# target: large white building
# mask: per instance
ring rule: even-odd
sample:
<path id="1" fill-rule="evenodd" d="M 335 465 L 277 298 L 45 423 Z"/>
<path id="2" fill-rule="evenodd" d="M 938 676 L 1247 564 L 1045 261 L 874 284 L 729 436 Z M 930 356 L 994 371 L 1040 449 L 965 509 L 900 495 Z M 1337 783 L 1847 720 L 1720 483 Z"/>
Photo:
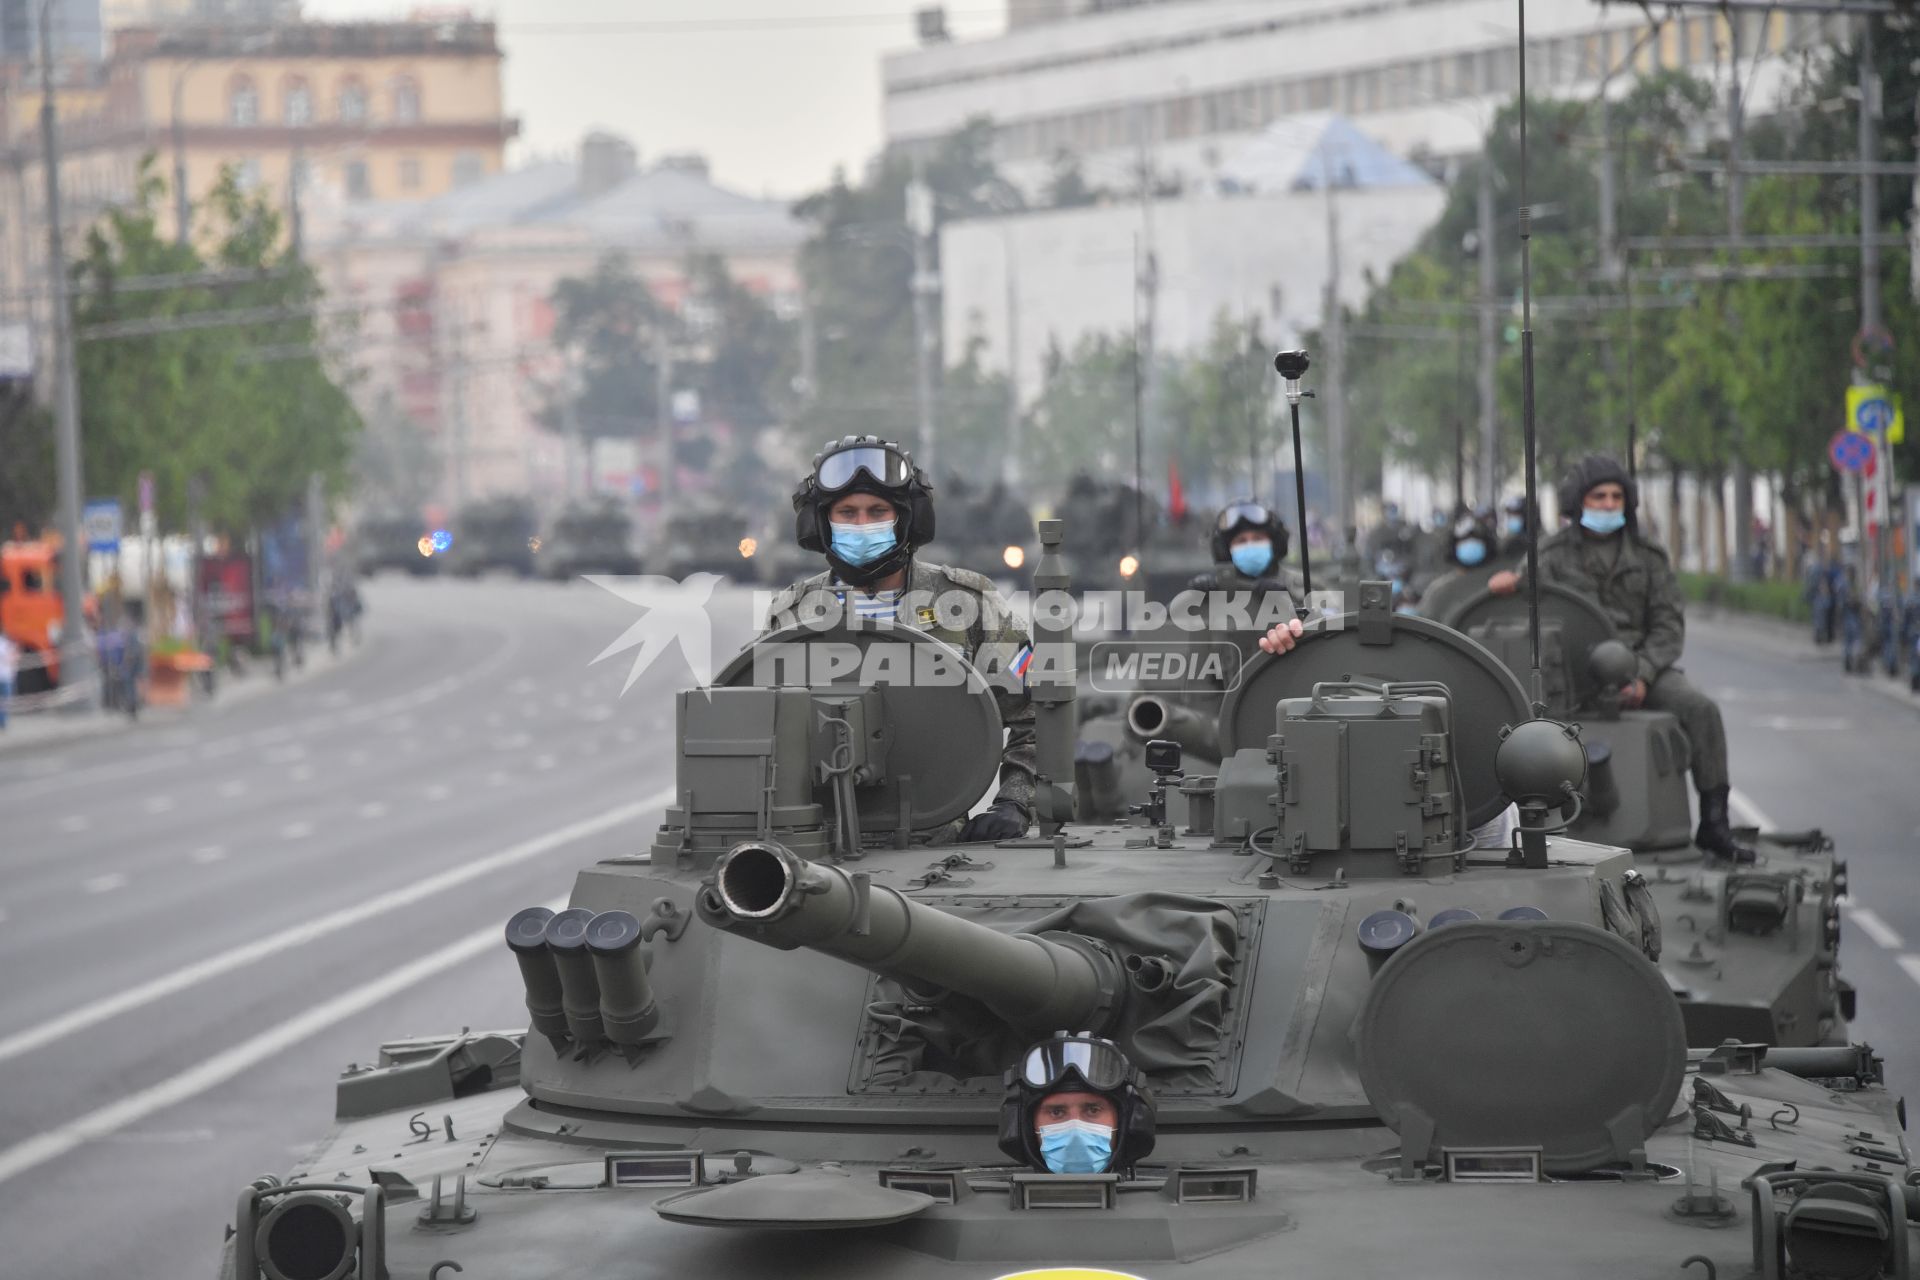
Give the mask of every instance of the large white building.
<path id="1" fill-rule="evenodd" d="M 1145 161 L 1156 174 L 1203 179 L 1217 170 L 1236 143 L 1284 117 L 1335 111 L 1401 156 L 1450 155 L 1474 150 L 1494 112 L 1518 88 L 1514 0 L 1092 0 L 1010 0 L 1009 30 L 993 39 L 933 43 L 889 56 L 883 64 L 883 126 L 889 144 L 927 144 L 980 117 L 994 125 L 996 158 L 1009 178 L 1030 192 L 1042 186 L 1057 154 L 1077 154 L 1094 182 L 1125 188 Z M 1565 96 L 1592 94 L 1610 73 L 1621 90 L 1635 72 L 1683 66 L 1724 85 L 1735 46 L 1750 77 L 1747 100 L 1764 108 L 1790 79 L 1794 55 L 1843 37 L 1847 15 L 1741 13 L 1737 42 L 1725 16 L 1697 11 L 1668 17 L 1650 38 L 1647 13 L 1631 3 L 1603 7 L 1588 0 L 1532 0 L 1527 6 L 1530 90 Z"/>
<path id="2" fill-rule="evenodd" d="M 1217 319 L 1257 320 L 1269 340 L 1288 344 L 1322 323 L 1332 232 L 1338 226 L 1340 298 L 1351 308 L 1364 303 L 1370 278 L 1383 278 L 1440 214 L 1446 193 L 1436 180 L 1365 139 L 1346 120 L 1322 115 L 1280 123 L 1262 137 L 1240 145 L 1222 162 L 1216 186 L 1143 205 L 1130 201 L 953 222 L 941 228 L 943 342 L 948 353 L 963 352 L 977 341 L 983 368 L 1004 372 L 1011 365 L 1023 404 L 1041 393 L 1049 348 L 1070 352 L 1084 336 L 1128 333 L 1134 321 L 1137 263 L 1150 250 L 1156 266 L 1152 321 L 1154 345 L 1160 353 L 1189 354 L 1206 344 Z"/>

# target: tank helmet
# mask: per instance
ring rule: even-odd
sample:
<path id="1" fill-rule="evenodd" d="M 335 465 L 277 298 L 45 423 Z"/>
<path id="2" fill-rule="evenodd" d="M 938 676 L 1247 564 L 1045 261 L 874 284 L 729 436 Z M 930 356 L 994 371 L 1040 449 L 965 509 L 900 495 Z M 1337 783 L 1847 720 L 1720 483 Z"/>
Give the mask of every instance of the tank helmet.
<path id="1" fill-rule="evenodd" d="M 1008 1157 L 1038 1170 L 1046 1167 L 1035 1136 L 1035 1111 L 1046 1097 L 1061 1092 L 1090 1092 L 1107 1098 L 1115 1107 L 1116 1122 L 1110 1171 L 1125 1171 L 1152 1152 L 1155 1140 L 1156 1105 L 1140 1073 L 1118 1046 L 1108 1039 L 1062 1031 L 1029 1047 L 1004 1075 L 1006 1091 L 1000 1114 L 998 1146 Z"/>
<path id="2" fill-rule="evenodd" d="M 901 445 L 870 435 L 844 437 L 829 443 L 814 457 L 809 471 L 792 495 L 796 542 L 802 549 L 825 554 L 837 577 L 856 586 L 884 578 L 905 565 L 914 550 L 932 541 L 936 530 L 931 482 Z M 855 492 L 881 497 L 893 505 L 896 512 L 895 547 L 880 559 L 859 567 L 843 561 L 833 553 L 829 511 L 835 501 Z"/>
<path id="3" fill-rule="evenodd" d="M 1625 496 L 1624 509 L 1628 528 L 1637 533 L 1638 492 L 1636 484 L 1621 461 L 1611 455 L 1593 454 L 1583 459 L 1572 468 L 1561 485 L 1558 495 L 1564 514 L 1577 521 L 1587 493 L 1600 484 L 1615 483 L 1621 485 Z"/>
<path id="4" fill-rule="evenodd" d="M 1467 568 L 1483 563 L 1499 546 L 1490 515 L 1481 511 L 1462 513 L 1454 519 L 1449 531 L 1448 558 L 1454 563 Z M 1478 543 L 1478 555 L 1463 556 L 1463 546 L 1471 550 L 1472 543 Z"/>
<path id="5" fill-rule="evenodd" d="M 1289 528 L 1276 511 L 1252 499 L 1232 502 L 1220 512 L 1210 533 L 1209 544 L 1213 560 L 1219 564 L 1230 560 L 1230 544 L 1236 535 L 1244 531 L 1264 532 L 1272 541 L 1273 561 L 1276 565 L 1286 557 L 1289 543 Z"/>

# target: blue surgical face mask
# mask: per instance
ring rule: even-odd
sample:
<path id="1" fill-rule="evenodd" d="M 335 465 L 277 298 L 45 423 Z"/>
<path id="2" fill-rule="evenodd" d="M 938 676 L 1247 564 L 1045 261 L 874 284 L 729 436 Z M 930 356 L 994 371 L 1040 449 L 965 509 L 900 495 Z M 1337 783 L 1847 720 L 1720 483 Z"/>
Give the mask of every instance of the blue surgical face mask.
<path id="1" fill-rule="evenodd" d="M 1081 1120 L 1068 1120 L 1058 1123 L 1039 1127 L 1041 1153 L 1049 1170 L 1055 1173 L 1072 1174 L 1087 1174 L 1105 1172 L 1112 1158 L 1112 1127 Z"/>
<path id="2" fill-rule="evenodd" d="M 1507 534 L 1516 536 L 1524 533 L 1525 527 L 1524 517 L 1518 515 L 1510 515 L 1506 518 L 1505 527 Z"/>
<path id="3" fill-rule="evenodd" d="M 1271 541 L 1256 541 L 1233 546 L 1230 550 L 1230 557 L 1238 572 L 1251 577 L 1256 577 L 1269 570 L 1273 558 Z"/>
<path id="4" fill-rule="evenodd" d="M 1604 510 L 1593 508 L 1583 508 L 1580 523 L 1586 529 L 1596 534 L 1605 535 L 1616 533 L 1625 526 L 1626 518 L 1624 510 Z"/>
<path id="5" fill-rule="evenodd" d="M 842 560 L 853 566 L 865 566 L 883 557 L 896 546 L 894 521 L 864 524 L 846 524 L 835 522 L 831 523 L 833 553 Z"/>
<path id="6" fill-rule="evenodd" d="M 1457 543 L 1455 549 L 1456 560 L 1463 566 L 1474 566 L 1483 562 L 1488 554 L 1485 542 L 1478 538 L 1467 538 Z"/>

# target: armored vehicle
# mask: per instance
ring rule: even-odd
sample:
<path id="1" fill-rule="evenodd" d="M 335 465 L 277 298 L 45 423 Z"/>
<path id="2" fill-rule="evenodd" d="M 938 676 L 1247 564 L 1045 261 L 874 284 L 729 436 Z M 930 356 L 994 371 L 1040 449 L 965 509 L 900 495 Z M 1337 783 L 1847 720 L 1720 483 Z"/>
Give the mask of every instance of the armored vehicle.
<path id="1" fill-rule="evenodd" d="M 527 578 L 534 574 L 539 521 L 531 504 L 524 498 L 503 495 L 475 500 L 455 514 L 452 543 L 445 553 L 444 572 L 472 578 L 490 570 L 505 570 Z"/>
<path id="2" fill-rule="evenodd" d="M 1688 741 L 1676 717 L 1664 711 L 1622 709 L 1616 691 L 1632 677 L 1635 660 L 1596 601 L 1550 582 L 1541 586 L 1541 666 L 1549 715 L 1579 722 L 1588 778 L 1573 802 L 1570 832 L 1582 838 L 1632 850 L 1665 919 L 1672 922 L 1664 966 L 1681 1001 L 1691 1044 L 1711 1044 L 1728 1037 L 1790 1046 L 1840 1041 L 1853 1014 L 1854 991 L 1838 971 L 1839 899 L 1846 891 L 1847 865 L 1834 857 L 1833 841 L 1818 830 L 1786 832 L 1743 831 L 1761 855 L 1754 865 L 1733 866 L 1706 856 L 1692 844 Z M 1446 621 L 1492 650 L 1517 675 L 1529 666 L 1528 601 L 1521 595 L 1495 595 L 1483 589 L 1457 604 Z"/>
<path id="3" fill-rule="evenodd" d="M 547 577 L 564 580 L 583 574 L 629 575 L 641 572 L 641 561 L 632 548 L 632 520 L 618 500 L 604 499 L 570 504 L 556 517 L 536 556 L 541 572 Z"/>
<path id="4" fill-rule="evenodd" d="M 739 582 L 754 582 L 758 575 L 758 543 L 753 524 L 743 513 L 716 507 L 675 512 L 660 529 L 643 556 L 649 572 L 680 580 L 696 572 L 712 573 Z"/>
<path id="5" fill-rule="evenodd" d="M 1002 1276 L 1036 1266 L 1100 1269 L 1136 1277 L 1676 1275 L 1851 1277 L 1909 1276 L 1908 1147 L 1867 1047 L 1688 1046 L 1682 1007 L 1656 962 L 1670 932 L 1634 852 L 1565 835 L 1553 813 L 1582 785 L 1588 760 L 1570 727 L 1529 717 L 1521 685 L 1483 645 L 1429 621 L 1392 615 L 1386 585 L 1367 584 L 1356 612 L 1280 659 L 1256 660 L 1220 714 L 1218 772 L 1189 776 L 1171 745 L 1153 753 L 1159 779 L 1134 825 L 1072 824 L 1072 637 L 1042 615 L 1027 683 L 1038 735 L 1037 835 L 989 846 L 934 843 L 988 789 L 1000 756 L 1001 721 L 988 677 L 931 636 L 859 619 L 771 633 L 677 703 L 677 800 L 649 845 L 582 869 L 565 911 L 531 905 L 510 918 L 493 969 L 525 994 L 530 1030 L 399 1042 L 339 1080 L 336 1129 L 283 1180 L 263 1177 L 239 1192 L 224 1274 L 243 1277 L 710 1276 L 820 1280 Z M 1064 1026 L 1111 1038 L 1158 1095 L 1157 1143 L 1118 1174 L 1037 1173 L 1002 1155 L 1004 1074 L 1028 1044 Z M 1511 850 L 1471 851 L 1462 836 L 1515 801 L 1524 825 Z M 1749 899 L 1722 882 L 1697 918 L 1737 931 Z M 1043 553 L 1035 587 L 1065 587 L 1054 556 Z"/>
<path id="6" fill-rule="evenodd" d="M 357 524 L 354 534 L 354 557 L 360 573 L 367 577 L 390 568 L 423 577 L 436 572 L 440 566 L 432 553 L 428 527 L 418 516 L 401 513 L 383 513 L 366 516 Z"/>
<path id="7" fill-rule="evenodd" d="M 995 579 L 1025 585 L 1035 565 L 1039 549 L 1032 514 L 1025 501 L 997 481 L 986 487 L 971 484 L 954 474 L 941 483 L 935 496 L 939 512 L 936 559 L 973 570 Z"/>

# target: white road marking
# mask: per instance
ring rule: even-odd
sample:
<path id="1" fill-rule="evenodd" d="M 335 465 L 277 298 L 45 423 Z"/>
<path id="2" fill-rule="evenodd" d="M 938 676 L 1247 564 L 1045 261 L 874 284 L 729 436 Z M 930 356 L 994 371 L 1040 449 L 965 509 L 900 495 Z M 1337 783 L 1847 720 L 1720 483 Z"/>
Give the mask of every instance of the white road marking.
<path id="1" fill-rule="evenodd" d="M 587 838 L 664 807 L 677 797 L 669 788 L 475 860 L 469 861 L 313 920 L 291 926 L 77 1008 L 65 1014 L 0 1039 L 0 1063 L 58 1041 L 122 1013 L 191 988 L 284 951 L 321 939 L 389 912 L 427 900 L 456 887 Z M 490 944 L 497 944 L 501 933 L 497 924 L 485 931 Z"/>
<path id="2" fill-rule="evenodd" d="M 1757 717 L 1754 722 L 1757 727 L 1774 731 L 1803 731 L 1834 732 L 1843 731 L 1850 727 L 1851 722 L 1843 717 L 1793 716 L 1769 715 Z"/>
<path id="3" fill-rule="evenodd" d="M 122 873 L 110 873 L 90 878 L 82 882 L 82 889 L 89 894 L 97 894 L 109 892 L 125 887 L 129 882 L 128 876 Z"/>
<path id="4" fill-rule="evenodd" d="M 544 753 L 534 757 L 532 763 L 534 768 L 542 771 L 554 769 L 558 764 L 557 757 L 551 754 Z"/>
<path id="5" fill-rule="evenodd" d="M 495 770 L 486 775 L 486 785 L 492 788 L 499 788 L 510 784 L 511 780 L 510 775 L 504 771 Z"/>
<path id="6" fill-rule="evenodd" d="M 499 945 L 500 927 L 495 923 L 360 986 L 347 991 L 156 1084 L 0 1151 L 0 1182 L 5 1182 L 92 1141 L 103 1139 L 158 1112 L 192 1098 L 293 1047 L 309 1037 L 416 984 L 474 958 Z"/>
<path id="7" fill-rule="evenodd" d="M 202 847 L 193 851 L 190 856 L 195 863 L 204 865 L 213 863 L 224 859 L 228 855 L 226 850 L 223 846 L 214 845 Z"/>
<path id="8" fill-rule="evenodd" d="M 424 796 L 430 801 L 438 801 L 447 799 L 451 794 L 451 788 L 445 784 L 432 784 L 425 789 Z"/>
<path id="9" fill-rule="evenodd" d="M 90 819 L 84 815 L 71 815 L 62 819 L 59 824 L 61 831 L 68 833 L 78 833 L 86 831 L 90 825 Z"/>
<path id="10" fill-rule="evenodd" d="M 316 774 L 312 766 L 300 765 L 289 771 L 289 780 L 298 783 L 310 781 Z"/>
<path id="11" fill-rule="evenodd" d="M 1890 951 L 1901 951 L 1904 945 L 1901 935 L 1870 909 L 1861 907 L 1847 907 L 1846 912 L 1848 919 L 1879 946 Z"/>
<path id="12" fill-rule="evenodd" d="M 387 805 L 378 801 L 363 803 L 358 810 L 359 816 L 365 819 L 376 819 L 384 816 L 388 811 Z"/>
<path id="13" fill-rule="evenodd" d="M 295 744 L 285 746 L 277 747 L 264 753 L 264 761 L 271 764 L 289 764 L 300 760 L 306 756 L 306 747 Z"/>
<path id="14" fill-rule="evenodd" d="M 1898 957 L 1898 963 L 1902 968 L 1916 983 L 1920 983 L 1920 955 L 1909 954 Z"/>
<path id="15" fill-rule="evenodd" d="M 219 789 L 220 796 L 228 798 L 236 798 L 245 794 L 248 789 L 248 783 L 238 780 L 223 783 Z"/>
<path id="16" fill-rule="evenodd" d="M 485 717 L 485 723 L 490 726 L 497 727 L 504 724 L 504 716 L 498 712 L 488 712 Z"/>
<path id="17" fill-rule="evenodd" d="M 161 795 L 148 798 L 143 805 L 148 814 L 159 814 L 171 811 L 176 806 L 174 797 L 167 795 Z"/>
<path id="18" fill-rule="evenodd" d="M 1753 825 L 1763 831 L 1775 831 L 1780 829 L 1779 825 L 1755 805 L 1749 797 L 1736 788 L 1730 788 L 1729 799 L 1729 807 L 1744 815 L 1747 820 L 1747 825 Z"/>
<path id="19" fill-rule="evenodd" d="M 215 1131 L 209 1128 L 137 1131 L 103 1136 L 103 1140 L 126 1145 L 171 1145 L 213 1141 L 216 1136 Z"/>
<path id="20" fill-rule="evenodd" d="M 601 706 L 588 707 L 581 712 L 582 719 L 592 722 L 598 722 L 605 721 L 611 718 L 613 714 L 612 708 Z"/>
<path id="21" fill-rule="evenodd" d="M 283 839 L 292 840 L 308 838 L 315 831 L 312 823 L 304 821 L 297 821 L 288 824 L 282 828 L 280 834 Z"/>
<path id="22" fill-rule="evenodd" d="M 630 728 L 623 728 L 618 730 L 616 736 L 618 740 L 624 743 L 630 743 L 636 740 L 637 736 L 636 731 Z"/>
<path id="23" fill-rule="evenodd" d="M 355 750 L 349 753 L 347 760 L 348 766 L 357 767 L 365 765 L 368 759 L 368 753 L 363 750 Z"/>
<path id="24" fill-rule="evenodd" d="M 8 914 L 4 908 L 0 908 L 0 923 L 5 923 L 8 918 Z"/>

